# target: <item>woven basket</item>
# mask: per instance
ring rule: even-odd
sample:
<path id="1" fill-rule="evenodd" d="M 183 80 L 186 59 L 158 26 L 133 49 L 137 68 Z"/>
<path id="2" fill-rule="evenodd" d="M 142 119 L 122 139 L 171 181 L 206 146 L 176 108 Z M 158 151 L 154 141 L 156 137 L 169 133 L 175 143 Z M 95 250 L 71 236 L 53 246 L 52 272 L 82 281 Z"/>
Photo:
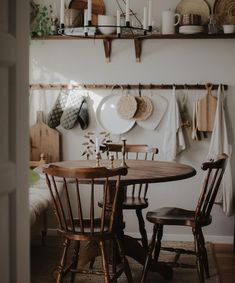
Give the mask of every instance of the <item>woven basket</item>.
<path id="1" fill-rule="evenodd" d="M 117 106 L 117 111 L 120 116 L 121 117 L 128 120 L 134 117 L 137 110 L 137 102 L 135 97 L 130 95 L 123 95 L 119 100 Z"/>
<path id="2" fill-rule="evenodd" d="M 143 120 L 147 120 L 152 114 L 153 110 L 153 106 L 152 102 L 150 98 L 145 96 L 146 97 L 136 97 L 137 103 L 137 110 L 134 117 L 135 120 L 139 120 L 139 121 Z"/>

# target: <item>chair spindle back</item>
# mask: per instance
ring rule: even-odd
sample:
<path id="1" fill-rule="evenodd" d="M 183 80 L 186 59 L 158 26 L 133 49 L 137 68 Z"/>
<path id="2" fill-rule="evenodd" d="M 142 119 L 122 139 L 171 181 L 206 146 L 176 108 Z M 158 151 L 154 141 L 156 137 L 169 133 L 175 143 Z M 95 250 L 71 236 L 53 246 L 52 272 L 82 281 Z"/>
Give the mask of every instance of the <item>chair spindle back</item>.
<path id="1" fill-rule="evenodd" d="M 213 161 L 206 162 L 202 164 L 202 170 L 207 171 L 202 188 L 199 199 L 197 204 L 195 218 L 196 216 L 196 219 L 201 216 L 206 217 L 204 218 L 209 218 L 210 216 L 211 211 L 214 204 L 222 179 L 226 167 L 227 159 L 227 155 L 223 154 L 217 160 Z"/>
<path id="2" fill-rule="evenodd" d="M 149 145 L 141 144 L 127 144 L 125 147 L 125 156 L 126 160 L 130 159 L 139 160 L 155 160 L 155 158 L 158 152 L 158 148 L 152 147 L 147 146 Z M 148 188 L 148 184 L 142 184 L 140 185 L 136 185 L 128 186 L 128 191 L 126 187 L 125 190 L 125 195 L 127 196 L 131 196 L 132 198 L 136 197 L 140 198 L 141 196 L 145 199 L 147 194 Z M 122 151 L 123 145 L 121 144 L 110 143 L 106 144 L 106 150 L 107 158 L 109 159 L 111 154 L 114 154 L 115 159 L 122 159 Z"/>
<path id="3" fill-rule="evenodd" d="M 43 168 L 43 172 L 45 173 L 48 187 L 52 197 L 55 213 L 57 217 L 60 232 L 76 234 L 87 236 L 97 236 L 103 234 L 111 234 L 114 229 L 119 196 L 120 180 L 121 176 L 127 174 L 127 168 L 122 167 L 113 169 L 108 169 L 104 167 L 82 168 L 68 168 L 51 165 L 47 168 Z M 104 204 L 101 210 L 98 207 L 95 197 L 96 194 L 103 194 L 103 202 Z M 58 192 L 57 183 L 62 181 L 65 189 L 65 195 L 63 199 Z M 112 203 L 109 202 L 109 190 L 111 185 L 114 192 L 114 199 Z M 76 211 L 72 209 L 72 202 L 73 204 L 76 198 Z M 89 190 L 89 198 L 86 197 Z"/>

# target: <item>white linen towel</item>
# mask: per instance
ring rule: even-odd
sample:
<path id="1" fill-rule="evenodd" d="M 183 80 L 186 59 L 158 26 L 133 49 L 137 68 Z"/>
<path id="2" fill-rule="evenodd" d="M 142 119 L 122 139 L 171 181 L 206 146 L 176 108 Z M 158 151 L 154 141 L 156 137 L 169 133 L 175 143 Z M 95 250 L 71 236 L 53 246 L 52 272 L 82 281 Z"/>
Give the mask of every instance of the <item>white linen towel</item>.
<path id="1" fill-rule="evenodd" d="M 217 102 L 217 106 L 214 124 L 208 156 L 209 159 L 213 159 L 220 154 L 224 153 L 228 155 L 228 159 L 227 164 L 221 184 L 217 195 L 216 202 L 221 204 L 224 212 L 227 216 L 231 216 L 234 212 L 233 205 L 233 189 L 231 169 L 231 165 L 230 161 L 232 149 L 232 146 L 229 144 L 228 139 L 227 129 L 225 116 L 224 109 L 224 92 L 219 85 L 218 91 Z"/>
<path id="2" fill-rule="evenodd" d="M 172 96 L 170 100 L 168 109 L 167 118 L 165 129 L 165 132 L 163 142 L 163 151 L 165 160 L 171 161 L 175 160 L 177 154 L 186 148 L 185 142 L 181 125 L 181 118 L 178 103 L 177 101 L 175 87 L 173 87 L 173 91 Z"/>

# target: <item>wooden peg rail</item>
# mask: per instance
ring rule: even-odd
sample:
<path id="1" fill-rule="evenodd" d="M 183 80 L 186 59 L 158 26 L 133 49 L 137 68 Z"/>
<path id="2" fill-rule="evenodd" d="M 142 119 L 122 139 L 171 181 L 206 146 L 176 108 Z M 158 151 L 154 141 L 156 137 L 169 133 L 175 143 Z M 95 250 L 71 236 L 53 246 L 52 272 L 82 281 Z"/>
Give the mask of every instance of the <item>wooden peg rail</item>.
<path id="1" fill-rule="evenodd" d="M 160 89 L 166 90 L 168 89 L 172 89 L 175 85 L 176 89 L 197 90 L 202 90 L 206 89 L 206 84 L 31 84 L 30 87 L 31 90 L 38 90 L 42 89 L 47 90 L 58 90 L 65 89 L 63 90 L 82 89 L 112 89 L 116 88 L 129 89 L 139 89 L 143 90 Z M 213 84 L 212 90 L 217 90 L 219 86 L 219 84 Z M 226 90 L 228 89 L 228 85 L 223 84 L 224 89 Z"/>

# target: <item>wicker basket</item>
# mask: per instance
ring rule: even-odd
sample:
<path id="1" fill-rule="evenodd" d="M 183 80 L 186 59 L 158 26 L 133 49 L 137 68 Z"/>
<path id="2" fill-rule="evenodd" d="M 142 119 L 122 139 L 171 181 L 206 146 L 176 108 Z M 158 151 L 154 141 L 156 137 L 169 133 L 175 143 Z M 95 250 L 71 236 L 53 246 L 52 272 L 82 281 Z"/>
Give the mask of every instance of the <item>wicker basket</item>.
<path id="1" fill-rule="evenodd" d="M 134 119 L 137 120 L 141 121 L 146 120 L 152 115 L 153 109 L 153 105 L 151 99 L 145 96 L 146 97 L 136 97 L 137 105 L 137 110 L 135 114 Z"/>

